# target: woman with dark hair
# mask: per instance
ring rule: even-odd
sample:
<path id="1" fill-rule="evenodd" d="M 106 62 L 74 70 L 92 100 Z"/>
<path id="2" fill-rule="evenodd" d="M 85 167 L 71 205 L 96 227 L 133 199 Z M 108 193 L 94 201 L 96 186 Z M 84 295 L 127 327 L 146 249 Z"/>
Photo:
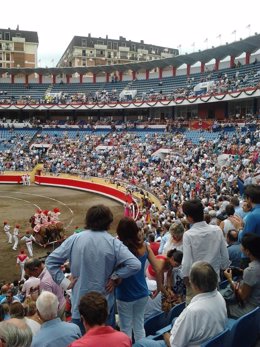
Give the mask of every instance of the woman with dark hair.
<path id="1" fill-rule="evenodd" d="M 155 270 L 158 290 L 163 290 L 162 283 L 162 274 L 159 270 L 159 265 L 154 254 L 148 244 L 144 243 L 143 232 L 138 227 L 135 221 L 128 217 L 124 217 L 119 222 L 117 229 L 117 233 L 119 238 L 128 249 L 140 260 L 142 267 L 138 273 L 122 280 L 116 289 L 117 306 L 119 317 L 120 330 L 127 334 L 131 339 L 133 330 L 135 341 L 139 340 L 145 336 L 144 325 L 144 312 L 146 304 L 148 300 L 149 293 L 145 277 L 145 265 L 147 258 Z"/>
<path id="2" fill-rule="evenodd" d="M 235 230 L 238 232 L 242 229 L 243 225 L 243 220 L 239 216 L 235 214 L 235 210 L 233 206 L 234 205 L 228 204 L 225 209 L 225 210 L 227 217 L 227 218 L 220 223 L 220 227 L 224 233 L 225 237 L 229 230 Z"/>
<path id="3" fill-rule="evenodd" d="M 230 269 L 225 270 L 224 275 L 229 280 L 230 286 L 234 292 L 237 299 L 238 303 L 228 303 L 228 315 L 233 318 L 238 318 L 245 314 L 249 312 L 260 305 L 260 237 L 252 233 L 248 233 L 242 238 L 241 245 L 242 252 L 250 259 L 250 263 L 248 267 L 244 270 L 243 274 L 242 283 L 237 283 L 232 280 L 232 270 Z"/>

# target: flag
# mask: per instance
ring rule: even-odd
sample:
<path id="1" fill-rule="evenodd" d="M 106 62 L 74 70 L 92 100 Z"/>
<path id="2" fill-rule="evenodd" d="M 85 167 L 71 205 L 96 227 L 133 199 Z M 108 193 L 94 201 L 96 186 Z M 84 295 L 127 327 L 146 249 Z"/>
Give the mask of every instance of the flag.
<path id="1" fill-rule="evenodd" d="M 239 177 L 238 176 L 237 180 L 239 191 L 241 196 L 243 196 L 244 192 L 244 181 Z"/>
<path id="2" fill-rule="evenodd" d="M 207 37 L 204 41 L 204 43 L 207 43 L 208 42 L 208 38 Z"/>
<path id="3" fill-rule="evenodd" d="M 194 47 L 195 46 L 195 42 L 193 42 L 191 46 Z"/>
<path id="4" fill-rule="evenodd" d="M 221 38 L 221 34 L 220 34 L 215 38 L 220 39 Z"/>
<path id="5" fill-rule="evenodd" d="M 251 25 L 252 24 L 250 24 L 246 26 L 246 29 L 250 29 Z"/>
<path id="6" fill-rule="evenodd" d="M 236 34 L 236 30 L 235 29 L 232 33 L 232 34 Z"/>

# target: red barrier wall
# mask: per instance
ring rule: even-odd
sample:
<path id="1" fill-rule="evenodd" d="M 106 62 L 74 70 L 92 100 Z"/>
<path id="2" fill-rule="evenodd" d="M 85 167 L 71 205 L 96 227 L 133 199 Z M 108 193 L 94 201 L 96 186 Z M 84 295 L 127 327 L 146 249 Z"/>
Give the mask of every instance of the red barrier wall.
<path id="1" fill-rule="evenodd" d="M 22 180 L 20 175 L 0 175 L 0 185 L 1 183 L 6 184 L 18 184 L 22 183 Z"/>
<path id="2" fill-rule="evenodd" d="M 133 202 L 132 197 L 119 190 L 115 189 L 115 188 L 99 184 L 87 181 L 74 180 L 74 179 L 58 177 L 41 176 L 35 175 L 35 183 L 41 185 L 45 185 L 69 188 L 82 190 L 91 192 L 103 195 L 118 201 L 122 203 L 129 202 L 129 203 Z"/>

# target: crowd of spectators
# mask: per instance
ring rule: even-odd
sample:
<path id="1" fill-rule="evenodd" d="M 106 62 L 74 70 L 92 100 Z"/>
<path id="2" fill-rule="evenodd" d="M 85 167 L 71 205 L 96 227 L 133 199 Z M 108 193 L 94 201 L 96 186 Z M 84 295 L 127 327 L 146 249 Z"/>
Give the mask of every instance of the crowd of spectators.
<path id="1" fill-rule="evenodd" d="M 175 342 L 195 338 L 185 332 L 193 315 L 192 307 L 198 308 L 197 295 L 208 297 L 207 292 L 211 293 L 213 309 L 219 304 L 219 318 L 216 323 L 209 320 L 203 322 L 206 334 L 194 341 L 199 342 L 224 330 L 227 315 L 237 318 L 259 305 L 259 252 L 254 245 L 259 244 L 259 210 L 260 196 L 259 185 L 260 167 L 259 162 L 260 132 L 256 122 L 253 131 L 236 131 L 231 136 L 223 130 L 212 140 L 207 140 L 203 131 L 198 143 L 194 144 L 180 131 L 146 132 L 142 133 L 120 130 L 112 126 L 110 133 L 98 135 L 93 131 L 81 137 L 71 138 L 67 129 L 57 132 L 57 136 L 38 136 L 35 143 L 52 145 L 48 148 L 30 149 L 30 138 L 17 136 L 13 127 L 8 130 L 14 134 L 15 150 L 2 152 L 0 156 L 0 170 L 20 170 L 29 171 L 37 162 L 44 162 L 44 174 L 58 175 L 65 173 L 79 176 L 84 179 L 99 177 L 113 184 L 125 186 L 132 195 L 138 193 L 139 212 L 134 222 L 127 215 L 118 226 L 118 240 L 106 233 L 113 218 L 110 210 L 98 207 L 89 210 L 86 219 L 86 227 L 92 233 L 83 231 L 70 237 L 47 258 L 46 266 L 39 260 L 30 260 L 24 265 L 29 281 L 39 278 L 40 282 L 30 288 L 29 293 L 24 284 L 2 284 L 1 303 L 3 307 L 3 320 L 15 326 L 16 334 L 26 339 L 28 322 L 12 310 L 14 303 L 36 299 L 37 315 L 35 310 L 29 314 L 42 326 L 31 338 L 34 346 L 52 337 L 47 331 L 56 331 L 58 342 L 64 345 L 80 346 L 75 340 L 88 330 L 83 339 L 90 340 L 93 323 L 84 316 L 84 303 L 80 301 L 83 295 L 94 290 L 106 295 L 109 312 L 97 325 L 102 325 L 105 321 L 114 326 L 114 290 L 116 286 L 120 329 L 129 336 L 117 335 L 118 340 L 123 339 L 122 346 L 131 346 L 132 330 L 136 339 L 145 346 L 143 325 L 145 313 L 149 316 L 185 299 L 192 302 L 180 317 L 168 338 L 168 343 L 175 347 Z M 218 283 L 226 277 L 232 290 L 245 304 L 245 310 L 239 309 L 236 303 L 227 301 L 228 312 L 216 288 Z M 71 330 L 67 330 L 68 338 L 61 342 L 62 338 L 58 333 L 65 329 L 60 320 L 65 315 L 81 328 L 71 324 Z M 240 289 L 233 280 L 232 272 L 229 265 L 241 267 L 242 279 Z M 200 285 L 196 276 L 211 276 L 211 284 L 208 288 Z M 69 260 L 71 277 L 66 278 L 60 267 Z M 56 296 L 37 295 L 37 286 L 41 289 L 53 292 Z M 145 272 L 146 259 L 150 260 L 153 272 Z M 0 337 L 4 339 L 10 326 L 2 330 L 0 325 Z M 155 285 L 149 298 L 148 284 Z M 46 301 L 53 309 L 46 313 Z M 160 205 L 156 204 L 152 196 L 159 198 Z M 80 321 L 80 313 L 86 320 L 83 325 Z M 209 330 L 209 323 L 216 328 Z M 133 288 L 139 288 L 136 296 Z M 72 309 L 68 308 L 72 297 Z M 19 324 L 14 319 L 23 319 Z M 244 257 L 240 249 L 241 241 Z M 133 231 L 129 236 L 130 225 Z M 115 259 L 110 256 L 116 252 Z M 87 281 L 87 272 L 91 280 Z M 111 334 L 116 331 L 104 332 Z M 196 261 L 207 262 L 201 264 Z"/>

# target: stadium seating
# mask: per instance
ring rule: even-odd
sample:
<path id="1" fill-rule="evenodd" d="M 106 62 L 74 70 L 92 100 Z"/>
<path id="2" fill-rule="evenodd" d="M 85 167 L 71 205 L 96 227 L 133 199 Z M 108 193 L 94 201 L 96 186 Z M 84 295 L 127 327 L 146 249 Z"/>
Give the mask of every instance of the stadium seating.
<path id="1" fill-rule="evenodd" d="M 168 312 L 163 312 L 147 320 L 144 325 L 145 331 L 147 336 L 152 335 L 161 336 L 163 332 L 162 333 L 161 329 L 167 327 L 167 331 L 171 329 L 171 324 L 174 318 L 179 316 L 185 307 L 186 303 L 184 302 L 175 306 Z"/>
<path id="2" fill-rule="evenodd" d="M 255 308 L 255 309 L 239 318 L 235 320 L 230 318 L 228 321 L 228 327 L 230 331 L 225 347 L 254 347 L 256 343 L 260 333 L 259 328 L 259 317 L 260 307 Z"/>
<path id="3" fill-rule="evenodd" d="M 223 332 L 214 337 L 209 339 L 203 343 L 202 343 L 200 347 L 228 347 L 228 342 L 229 344 L 228 337 L 229 339 L 230 330 L 229 329 L 225 329 Z"/>

